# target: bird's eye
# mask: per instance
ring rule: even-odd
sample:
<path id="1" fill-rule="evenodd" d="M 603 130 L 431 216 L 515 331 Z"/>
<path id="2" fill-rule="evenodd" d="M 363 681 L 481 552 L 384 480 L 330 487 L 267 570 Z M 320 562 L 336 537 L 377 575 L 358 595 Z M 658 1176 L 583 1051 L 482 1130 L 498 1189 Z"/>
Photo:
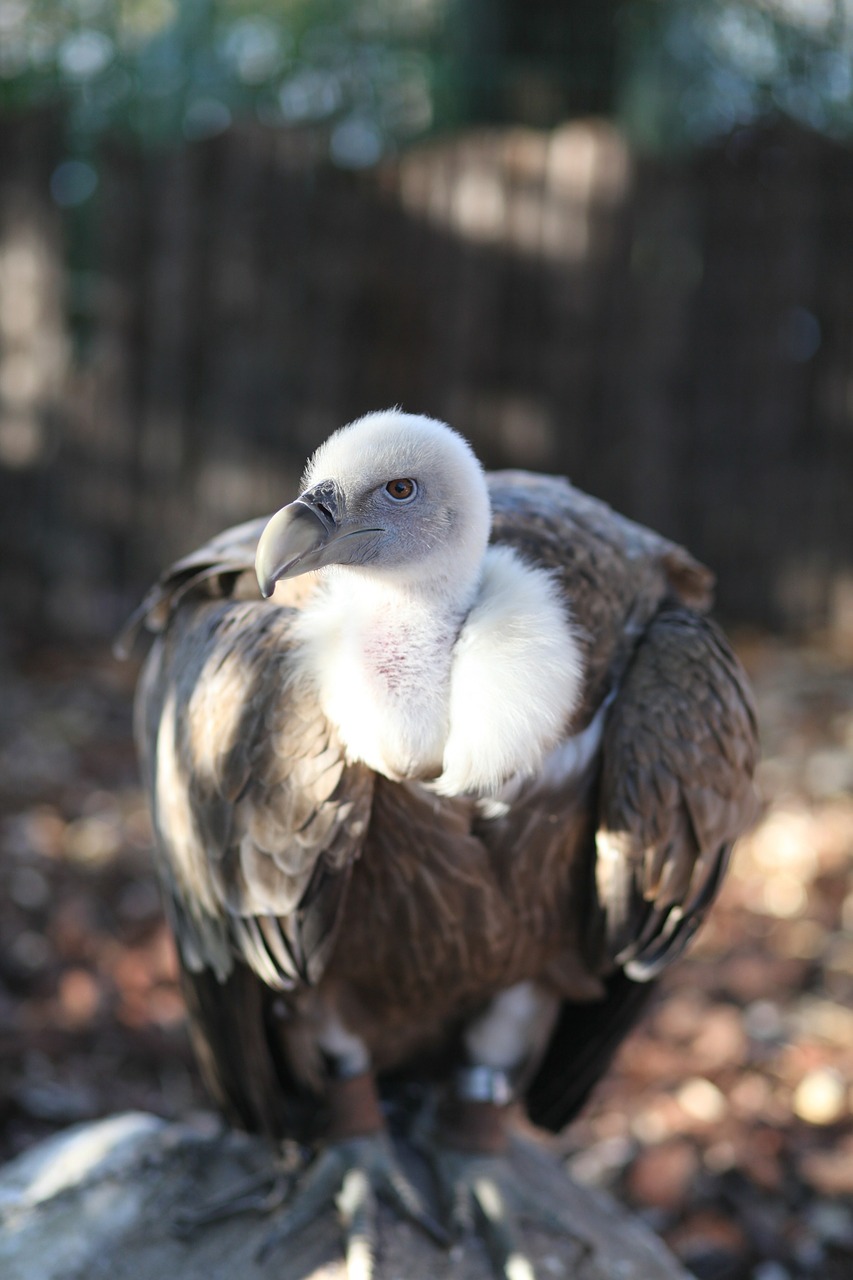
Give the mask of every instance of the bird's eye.
<path id="1" fill-rule="evenodd" d="M 400 502 L 410 501 L 417 494 L 417 484 L 413 479 L 407 478 L 400 478 L 389 481 L 384 488 L 386 492 L 393 500 Z"/>

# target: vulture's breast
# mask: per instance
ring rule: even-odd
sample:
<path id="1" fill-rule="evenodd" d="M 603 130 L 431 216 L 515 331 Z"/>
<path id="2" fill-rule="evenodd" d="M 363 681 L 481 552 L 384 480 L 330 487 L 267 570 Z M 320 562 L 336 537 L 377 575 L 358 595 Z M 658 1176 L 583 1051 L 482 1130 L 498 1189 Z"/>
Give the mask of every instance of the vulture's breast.
<path id="1" fill-rule="evenodd" d="M 395 784 L 377 778 L 371 828 L 360 859 L 355 864 L 336 946 L 324 982 L 347 1020 L 353 1019 L 380 1069 L 396 1066 L 428 1044 L 440 1044 L 460 1021 L 498 992 L 522 980 L 535 979 L 568 998 L 593 1000 L 602 990 L 581 959 L 582 900 L 586 879 L 578 870 L 590 856 L 591 833 L 583 796 L 561 800 L 560 811 L 519 808 L 503 819 L 473 823 L 471 803 L 438 799 L 421 786 Z"/>

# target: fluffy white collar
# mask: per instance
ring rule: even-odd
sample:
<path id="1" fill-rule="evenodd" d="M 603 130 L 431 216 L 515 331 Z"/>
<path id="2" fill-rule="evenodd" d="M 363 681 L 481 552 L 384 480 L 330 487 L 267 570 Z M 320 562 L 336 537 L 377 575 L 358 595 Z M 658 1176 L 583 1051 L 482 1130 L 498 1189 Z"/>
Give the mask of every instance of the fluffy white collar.
<path id="1" fill-rule="evenodd" d="M 563 735 L 580 698 L 584 667 L 567 610 L 549 573 L 525 564 L 509 547 L 490 547 L 485 554 L 479 588 L 467 612 L 455 612 L 439 601 L 361 577 L 357 570 L 333 570 L 299 617 L 300 672 L 314 681 L 323 711 L 337 729 L 351 761 L 361 761 L 389 777 L 431 779 L 438 793 L 493 795 L 510 777 L 533 774 L 546 754 Z"/>

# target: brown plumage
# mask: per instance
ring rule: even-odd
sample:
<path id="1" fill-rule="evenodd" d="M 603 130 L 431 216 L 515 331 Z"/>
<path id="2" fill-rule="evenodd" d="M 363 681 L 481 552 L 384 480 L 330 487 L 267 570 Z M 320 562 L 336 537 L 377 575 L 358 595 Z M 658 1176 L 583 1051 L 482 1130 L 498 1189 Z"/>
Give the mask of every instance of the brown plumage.
<path id="1" fill-rule="evenodd" d="M 337 1037 L 325 1031 L 329 1020 L 353 1034 L 379 1083 L 413 1077 L 446 1089 L 456 1067 L 476 1060 L 478 1039 L 467 1031 L 502 992 L 532 983 L 550 1010 L 505 1068 L 533 1119 L 556 1130 L 572 1117 L 635 1018 L 653 979 L 694 934 L 717 890 L 733 843 L 751 816 L 757 729 L 742 668 L 707 613 L 712 575 L 678 547 L 556 479 L 509 471 L 488 477 L 492 545 L 513 549 L 512 571 L 546 570 L 560 608 L 571 616 L 570 636 L 583 670 L 565 722 L 531 766 L 493 786 L 447 795 L 434 765 L 389 778 L 347 749 L 312 680 L 299 620 L 322 586 L 322 573 L 280 582 L 271 603 L 262 602 L 252 570 L 263 520 L 224 534 L 168 570 L 139 613 L 156 637 L 138 692 L 138 738 L 157 831 L 160 873 L 180 952 L 193 1035 L 207 1082 L 230 1117 L 249 1128 L 304 1134 L 315 1124 L 336 1071 Z M 356 500 L 340 489 L 304 497 L 340 530 Z M 489 1058 L 501 1026 L 484 1023 Z M 403 678 L 393 663 L 379 667 L 391 685 Z M 385 414 L 417 434 L 418 421 Z M 499 706 L 505 690 L 497 686 L 484 694 Z M 355 593 L 362 565 L 347 569 Z"/>

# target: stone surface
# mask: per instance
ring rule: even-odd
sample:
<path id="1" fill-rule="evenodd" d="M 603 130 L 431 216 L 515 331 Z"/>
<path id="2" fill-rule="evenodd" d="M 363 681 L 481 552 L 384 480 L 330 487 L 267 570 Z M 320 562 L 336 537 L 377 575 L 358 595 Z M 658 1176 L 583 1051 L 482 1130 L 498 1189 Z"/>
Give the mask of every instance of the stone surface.
<path id="1" fill-rule="evenodd" d="M 0 1170 L 0 1275 L 9 1280 L 157 1280 L 173 1275 L 185 1280 L 264 1280 L 344 1280 L 339 1228 L 331 1211 L 259 1264 L 256 1256 L 271 1219 L 247 1214 L 210 1225 L 183 1239 L 171 1226 L 176 1209 L 196 1207 L 271 1164 L 270 1149 L 261 1141 L 219 1129 L 172 1124 L 143 1113 L 127 1113 L 74 1127 L 38 1145 Z M 688 1274 L 648 1229 L 599 1192 L 577 1186 L 540 1148 L 519 1140 L 511 1154 L 516 1173 L 546 1203 L 569 1208 L 591 1250 L 585 1253 L 576 1240 L 536 1229 L 524 1229 L 523 1242 L 541 1280 L 563 1276 L 586 1280 L 688 1280 Z M 494 1280 L 484 1251 L 478 1240 L 468 1240 L 447 1252 L 382 1209 L 378 1280 Z"/>

